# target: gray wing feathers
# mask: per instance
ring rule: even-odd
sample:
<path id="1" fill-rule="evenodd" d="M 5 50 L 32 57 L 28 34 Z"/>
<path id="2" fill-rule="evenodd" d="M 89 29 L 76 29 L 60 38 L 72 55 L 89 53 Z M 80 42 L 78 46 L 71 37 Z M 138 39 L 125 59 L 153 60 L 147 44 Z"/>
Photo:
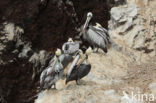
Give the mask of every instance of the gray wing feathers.
<path id="1" fill-rule="evenodd" d="M 59 56 L 59 60 L 60 60 L 64 68 L 68 65 L 69 61 L 70 63 L 73 58 L 71 55 L 67 54 L 61 54 L 63 55 Z"/>
<path id="2" fill-rule="evenodd" d="M 102 37 L 106 44 L 106 45 L 109 44 L 110 44 L 110 37 L 108 32 L 105 28 L 101 27 L 97 28 L 99 27 L 89 26 L 89 29 L 91 29 L 97 34 Z"/>
<path id="3" fill-rule="evenodd" d="M 98 34 L 91 29 L 88 29 L 87 33 L 88 37 L 87 35 L 88 39 L 90 39 L 90 42 L 91 40 L 93 45 L 105 46 L 105 41 L 104 43 L 103 37 L 102 39 L 100 35 L 96 35 Z"/>
<path id="4" fill-rule="evenodd" d="M 62 47 L 62 50 L 65 51 L 66 49 L 66 43 L 64 43 Z"/>
<path id="5" fill-rule="evenodd" d="M 72 42 L 69 42 L 65 43 L 62 47 L 63 52 L 69 54 L 73 54 L 77 51 L 79 50 L 79 43 Z"/>
<path id="6" fill-rule="evenodd" d="M 56 56 L 52 56 L 54 57 L 50 60 L 49 65 L 50 65 L 54 62 L 54 58 L 56 58 Z"/>
<path id="7" fill-rule="evenodd" d="M 47 69 L 46 69 L 41 73 L 40 78 L 40 83 L 43 83 L 43 81 L 45 78 L 47 73 Z"/>

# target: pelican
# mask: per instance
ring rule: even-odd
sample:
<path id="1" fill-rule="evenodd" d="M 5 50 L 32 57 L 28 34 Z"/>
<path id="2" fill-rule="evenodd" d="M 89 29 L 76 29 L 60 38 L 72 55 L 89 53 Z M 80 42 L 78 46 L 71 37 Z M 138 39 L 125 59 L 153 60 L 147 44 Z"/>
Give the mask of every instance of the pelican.
<path id="1" fill-rule="evenodd" d="M 64 54 L 75 55 L 75 54 L 79 49 L 79 43 L 74 42 L 72 38 L 70 38 L 69 37 L 68 42 L 64 43 L 62 47 L 62 50 Z"/>
<path id="2" fill-rule="evenodd" d="M 86 51 L 85 55 L 84 56 L 81 52 L 80 56 L 81 54 L 81 58 L 76 66 L 74 66 L 74 68 L 72 70 L 70 75 L 68 76 L 67 76 L 66 80 L 66 84 L 70 81 L 71 81 L 75 80 L 77 85 L 80 84 L 79 82 L 81 78 L 85 77 L 90 71 L 91 70 L 91 66 L 88 60 L 88 56 L 92 51 L 93 50 L 89 47 Z"/>
<path id="3" fill-rule="evenodd" d="M 55 56 L 54 60 L 51 65 L 46 68 L 41 74 L 40 79 L 40 87 L 41 91 L 43 89 L 50 89 L 52 85 L 54 85 L 54 89 L 55 87 L 56 89 L 55 84 L 57 81 L 58 80 L 61 78 L 63 71 L 62 73 L 63 69 L 63 66 L 58 58 L 61 54 L 61 50 L 59 49 L 57 49 L 57 51 L 55 53 L 56 56 Z"/>
<path id="4" fill-rule="evenodd" d="M 59 59 L 61 62 L 64 68 L 67 67 L 68 64 L 73 60 L 73 56 L 72 56 L 68 54 L 61 54 L 59 57 Z"/>
<path id="5" fill-rule="evenodd" d="M 66 54 L 61 54 L 58 58 L 59 60 L 62 64 L 64 68 L 67 67 L 67 66 L 73 59 L 72 55 Z M 49 65 L 53 64 L 54 60 L 56 57 L 57 56 L 54 56 L 49 63 Z"/>
<path id="6" fill-rule="evenodd" d="M 93 49 L 97 48 L 97 52 L 99 47 L 100 48 L 106 53 L 107 53 L 107 46 L 111 43 L 110 41 L 110 37 L 108 31 L 104 28 L 98 23 L 96 23 L 96 26 L 94 26 L 90 25 L 90 20 L 92 19 L 93 15 L 91 12 L 88 12 L 86 21 L 84 25 L 80 34 L 81 37 L 82 35 L 82 38 L 90 44 L 93 48 Z"/>
<path id="7" fill-rule="evenodd" d="M 72 70 L 77 63 L 78 63 L 80 56 L 80 55 L 82 51 L 83 50 L 78 50 L 78 51 L 75 56 L 72 56 L 73 58 L 64 69 L 64 74 L 65 76 L 69 76 L 70 75 Z"/>

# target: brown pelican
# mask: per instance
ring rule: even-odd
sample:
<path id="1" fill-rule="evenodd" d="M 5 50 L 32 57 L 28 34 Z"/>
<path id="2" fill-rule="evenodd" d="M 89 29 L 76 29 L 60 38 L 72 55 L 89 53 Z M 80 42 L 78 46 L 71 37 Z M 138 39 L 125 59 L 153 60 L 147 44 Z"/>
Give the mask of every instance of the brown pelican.
<path id="1" fill-rule="evenodd" d="M 79 60 L 81 52 L 82 52 L 82 50 L 78 50 L 78 51 L 75 56 L 74 55 L 72 61 L 68 63 L 67 67 L 64 68 L 64 75 L 69 76 L 70 75 L 72 70 Z"/>
<path id="2" fill-rule="evenodd" d="M 56 81 L 60 79 L 63 73 L 62 70 L 63 72 L 63 66 L 58 58 L 61 54 L 61 50 L 59 49 L 57 49 L 57 51 L 55 53 L 56 56 L 55 56 L 54 60 L 51 65 L 46 68 L 41 74 L 40 79 L 40 87 L 41 91 L 43 89 L 50 89 L 53 84 L 55 89 L 55 83 L 58 82 Z"/>
<path id="3" fill-rule="evenodd" d="M 59 60 L 62 64 L 65 69 L 67 66 L 73 59 L 72 55 L 66 54 L 61 54 L 58 58 Z M 56 56 L 54 56 L 49 63 L 49 65 L 53 64 L 54 60 L 55 60 Z"/>
<path id="4" fill-rule="evenodd" d="M 62 47 L 62 50 L 64 54 L 75 55 L 75 54 L 79 49 L 79 43 L 74 42 L 71 37 L 70 39 L 69 37 L 68 42 L 64 43 Z"/>
<path id="5" fill-rule="evenodd" d="M 88 60 L 88 56 L 92 51 L 93 50 L 89 47 L 86 51 L 85 55 L 81 54 L 80 53 L 81 57 L 81 60 L 80 58 L 76 66 L 74 66 L 74 68 L 72 70 L 70 75 L 68 76 L 67 76 L 66 80 L 66 84 L 70 81 L 71 81 L 75 80 L 77 84 L 79 84 L 79 80 L 84 77 L 90 72 L 91 68 L 91 66 Z"/>
<path id="6" fill-rule="evenodd" d="M 108 31 L 104 28 L 98 23 L 95 23 L 98 25 L 94 26 L 90 25 L 90 21 L 93 16 L 93 15 L 90 11 L 87 15 L 87 18 L 85 23 L 82 29 L 82 33 L 81 31 L 80 36 L 82 36 L 84 40 L 88 42 L 93 48 L 93 49 L 97 48 L 97 51 L 99 47 L 100 48 L 106 53 L 107 53 L 107 47 L 109 43 L 110 45 L 110 37 Z"/>
<path id="7" fill-rule="evenodd" d="M 67 54 L 61 54 L 59 57 L 59 59 L 61 62 L 64 68 L 68 66 L 67 65 L 73 60 L 73 57 L 71 55 Z"/>

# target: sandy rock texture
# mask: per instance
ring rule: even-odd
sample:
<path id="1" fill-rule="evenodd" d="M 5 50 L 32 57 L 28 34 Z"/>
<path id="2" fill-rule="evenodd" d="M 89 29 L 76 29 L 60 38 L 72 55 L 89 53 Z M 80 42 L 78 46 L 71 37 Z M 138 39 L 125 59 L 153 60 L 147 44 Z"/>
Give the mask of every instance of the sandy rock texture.
<path id="1" fill-rule="evenodd" d="M 144 4 L 146 6 L 139 5 L 138 3 L 140 2 L 135 3 L 129 2 L 125 5 L 120 6 L 112 8 L 110 12 L 111 14 L 111 19 L 109 22 L 109 30 L 112 38 L 114 38 L 120 45 L 125 46 L 130 48 L 135 51 L 133 53 L 135 54 L 136 52 L 136 58 L 140 58 L 138 57 L 141 52 L 142 57 L 142 61 L 146 61 L 144 60 L 148 57 L 146 56 L 151 56 L 151 57 L 156 55 L 155 52 L 156 48 L 156 40 L 155 15 L 156 15 L 154 10 L 153 9 L 153 5 L 155 5 L 151 0 L 150 2 L 149 0 L 148 5 Z"/>
<path id="2" fill-rule="evenodd" d="M 155 70 L 156 63 L 155 65 L 156 58 L 154 58 L 146 63 L 142 63 L 141 65 L 136 64 L 131 58 L 119 52 L 113 50 L 109 50 L 108 54 L 104 55 L 103 53 L 99 54 L 92 53 L 89 57 L 89 60 L 92 65 L 92 69 L 90 73 L 86 77 L 81 80 L 81 85 L 77 85 L 74 81 L 69 83 L 68 85 L 63 84 L 66 81 L 62 80 L 58 81 L 56 86 L 57 90 L 42 91 L 42 92 L 37 95 L 39 95 L 37 99 L 36 98 L 35 103 L 44 103 L 42 102 L 51 103 L 70 103 L 68 102 L 75 103 L 127 103 L 144 103 L 148 102 L 151 103 L 153 102 L 143 100 L 139 100 L 139 97 L 136 97 L 136 100 L 133 100 L 132 93 L 137 95 L 141 94 L 145 94 L 149 95 L 151 94 L 155 96 L 155 77 L 156 69 Z"/>

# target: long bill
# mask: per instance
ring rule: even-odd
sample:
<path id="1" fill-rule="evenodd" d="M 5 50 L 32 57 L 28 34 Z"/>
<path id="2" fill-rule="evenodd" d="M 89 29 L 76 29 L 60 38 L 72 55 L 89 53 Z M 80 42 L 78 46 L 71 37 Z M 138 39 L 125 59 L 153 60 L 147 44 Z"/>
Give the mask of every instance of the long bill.
<path id="1" fill-rule="evenodd" d="M 84 25 L 83 29 L 86 29 L 88 26 L 89 22 L 91 18 L 89 17 L 88 16 Z"/>
<path id="2" fill-rule="evenodd" d="M 55 66 L 58 58 L 56 57 L 54 57 L 54 59 L 52 63 L 51 65 L 50 63 L 50 68 L 48 68 L 48 72 L 46 73 L 51 74 L 53 71 L 53 69 Z"/>
<path id="3" fill-rule="evenodd" d="M 80 57 L 80 55 L 77 55 L 71 65 L 67 73 L 67 77 L 70 76 L 71 73 L 74 67 L 77 63 Z"/>

